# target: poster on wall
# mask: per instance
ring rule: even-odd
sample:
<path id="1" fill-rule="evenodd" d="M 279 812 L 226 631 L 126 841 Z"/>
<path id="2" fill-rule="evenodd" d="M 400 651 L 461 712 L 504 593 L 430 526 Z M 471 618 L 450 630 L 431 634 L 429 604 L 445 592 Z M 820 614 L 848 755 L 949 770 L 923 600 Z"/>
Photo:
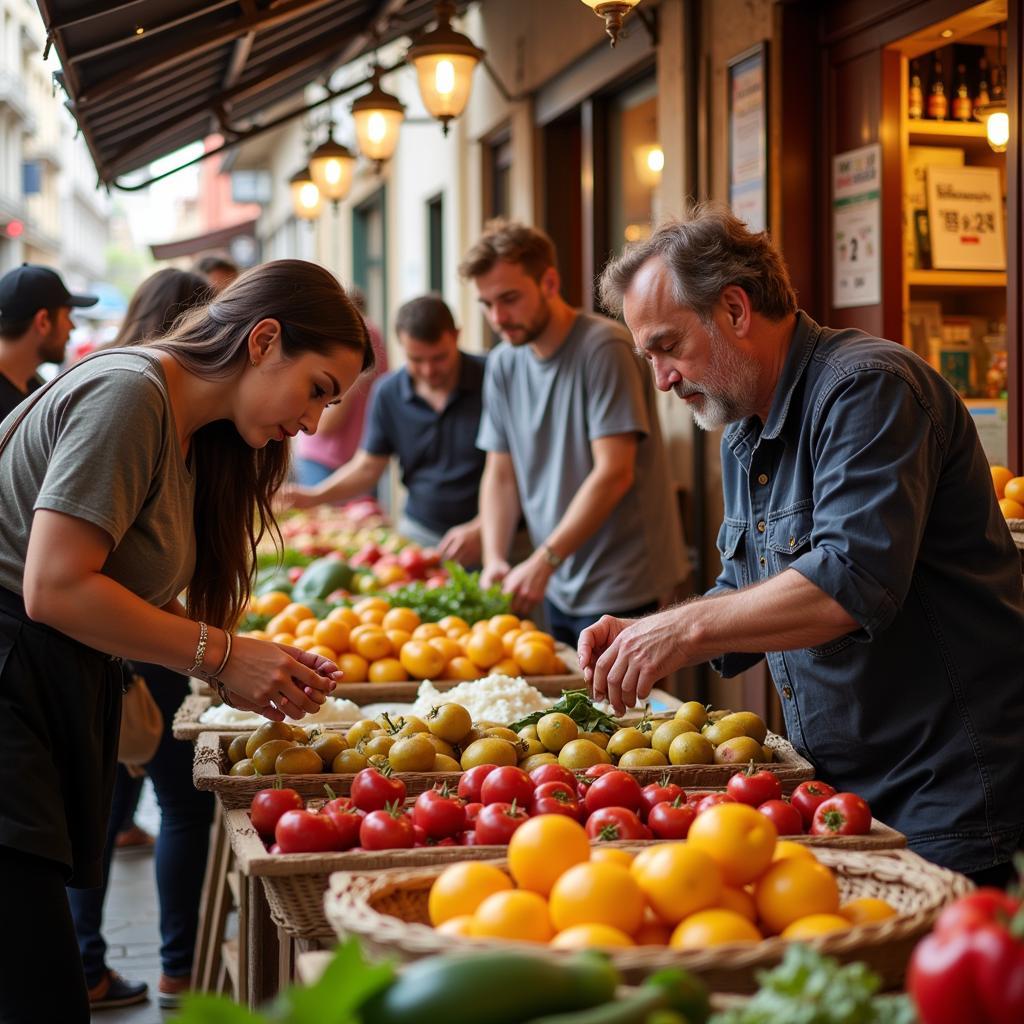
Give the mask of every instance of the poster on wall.
<path id="1" fill-rule="evenodd" d="M 881 298 L 880 208 L 881 150 L 879 143 L 835 155 L 833 161 L 833 218 L 833 308 L 848 308 L 878 304 Z"/>
<path id="2" fill-rule="evenodd" d="M 731 210 L 753 231 L 764 231 L 768 225 L 767 102 L 767 42 L 762 42 L 731 59 L 728 63 L 729 137 L 729 192 Z"/>
<path id="3" fill-rule="evenodd" d="M 930 166 L 927 171 L 928 224 L 931 242 L 931 261 L 933 269 L 982 270 L 998 271 L 1006 269 L 1006 248 L 1002 211 L 1002 189 L 999 169 L 994 167 L 948 167 Z"/>

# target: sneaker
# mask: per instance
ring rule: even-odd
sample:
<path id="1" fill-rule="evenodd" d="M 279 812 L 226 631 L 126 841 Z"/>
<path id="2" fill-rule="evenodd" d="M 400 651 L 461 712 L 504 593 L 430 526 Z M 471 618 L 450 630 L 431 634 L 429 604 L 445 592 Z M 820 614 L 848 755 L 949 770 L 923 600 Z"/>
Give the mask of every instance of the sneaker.
<path id="1" fill-rule="evenodd" d="M 121 1007 L 138 1004 L 148 1000 L 148 985 L 144 982 L 135 982 L 126 980 L 115 971 L 108 969 L 103 978 L 94 986 L 88 990 L 90 1010 L 98 1010 Z"/>
<path id="2" fill-rule="evenodd" d="M 160 1007 L 167 1009 L 174 1009 L 179 1007 L 181 1000 L 181 995 L 190 989 L 191 975 L 179 976 L 169 976 L 162 973 L 158 985 L 158 1003 Z"/>

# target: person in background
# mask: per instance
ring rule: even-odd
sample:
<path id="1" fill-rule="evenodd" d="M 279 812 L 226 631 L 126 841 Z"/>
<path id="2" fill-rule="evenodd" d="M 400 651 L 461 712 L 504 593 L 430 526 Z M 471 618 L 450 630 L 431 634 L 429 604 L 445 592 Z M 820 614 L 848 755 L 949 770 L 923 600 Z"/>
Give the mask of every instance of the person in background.
<path id="1" fill-rule="evenodd" d="M 37 372 L 39 366 L 45 363 L 62 363 L 65 349 L 74 325 L 70 314 L 73 307 L 88 307 L 98 303 L 98 296 L 71 294 L 58 273 L 49 268 L 26 263 L 0 277 L 0 420 L 6 417 L 18 404 L 43 383 Z"/>
<path id="2" fill-rule="evenodd" d="M 326 410 L 315 435 L 300 434 L 294 441 L 294 471 L 296 482 L 303 486 L 313 486 L 321 483 L 337 470 L 349 463 L 357 453 L 364 430 L 370 390 L 374 381 L 387 372 L 388 366 L 386 348 L 379 328 L 365 318 L 365 298 L 358 289 L 349 289 L 350 298 L 366 321 L 375 355 L 375 365 L 372 373 L 360 379 L 339 404 Z M 362 493 L 370 494 L 375 491 L 375 484 Z"/>
<path id="3" fill-rule="evenodd" d="M 319 709 L 342 675 L 336 665 L 310 652 L 232 634 L 249 599 L 257 543 L 273 526 L 272 499 L 288 472 L 289 438 L 301 430 L 314 431 L 327 404 L 338 400 L 374 359 L 364 323 L 334 277 L 322 267 L 299 260 L 277 260 L 252 269 L 211 302 L 181 317 L 169 335 L 129 348 L 96 352 L 35 393 L 0 425 L 0 745 L 7 755 L 0 793 L 0 904 L 18 934 L 7 946 L 0 978 L 0 1019 L 7 1024 L 86 1024 L 90 1005 L 65 888 L 102 885 L 123 689 L 127 679 L 122 659 L 158 664 L 207 679 L 225 702 L 279 722 Z"/>
<path id="4" fill-rule="evenodd" d="M 224 257 L 216 255 L 207 255 L 199 259 L 194 266 L 194 273 L 203 276 L 215 293 L 220 292 L 234 281 L 239 275 L 239 269 L 232 261 Z"/>
<path id="5" fill-rule="evenodd" d="M 554 244 L 542 231 L 518 223 L 495 220 L 459 266 L 462 278 L 473 281 L 482 309 L 504 342 L 488 358 L 483 411 L 477 445 L 488 453 L 479 497 L 483 536 L 483 583 L 501 581 L 517 612 L 525 613 L 542 599 L 554 637 L 575 646 L 580 630 L 614 608 L 626 619 L 654 609 L 686 575 L 686 556 L 649 372 L 635 356 L 627 331 L 615 321 L 573 309 L 561 296 Z M 509 566 L 509 547 L 522 510 L 535 551 L 516 567 Z"/>
<path id="6" fill-rule="evenodd" d="M 131 670 L 145 679 L 163 715 L 164 735 L 153 759 L 146 765 L 161 811 L 160 831 L 155 846 L 155 867 L 160 916 L 162 972 L 158 997 L 161 1007 L 177 1006 L 178 992 L 187 986 L 192 966 L 199 908 L 213 809 L 212 794 L 197 791 L 192 782 L 192 752 L 188 745 L 174 740 L 171 729 L 175 712 L 189 692 L 187 677 L 158 665 L 135 662 Z M 131 774 L 118 763 L 103 865 L 103 884 L 94 888 L 68 888 L 68 893 L 92 1011 L 130 1005 L 147 999 L 147 983 L 123 978 L 106 965 L 107 946 L 101 931 L 112 849 L 148 848 L 154 841 L 134 823 L 133 818 L 144 776 Z M 106 348 L 134 346 L 166 335 L 180 315 L 211 300 L 213 293 L 204 277 L 167 267 L 148 277 L 133 294 L 117 337 Z"/>
<path id="7" fill-rule="evenodd" d="M 427 295 L 405 302 L 396 315 L 395 326 L 406 364 L 380 380 L 373 389 L 367 423 L 360 449 L 350 462 L 313 487 L 287 486 L 280 495 L 283 504 L 303 508 L 327 501 L 342 501 L 372 489 L 383 474 L 392 455 L 397 456 L 408 498 L 398 528 L 400 534 L 422 545 L 437 548 L 441 556 L 472 567 L 479 564 L 481 551 L 478 494 L 485 457 L 474 444 L 481 417 L 484 358 L 460 351 L 458 344 L 459 333 L 450 309 L 438 295 Z"/>

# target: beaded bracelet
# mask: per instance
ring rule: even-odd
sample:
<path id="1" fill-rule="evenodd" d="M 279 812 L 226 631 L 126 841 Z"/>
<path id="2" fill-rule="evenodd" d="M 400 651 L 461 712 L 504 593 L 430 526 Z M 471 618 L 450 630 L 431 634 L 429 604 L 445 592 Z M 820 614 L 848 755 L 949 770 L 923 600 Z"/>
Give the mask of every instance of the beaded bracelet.
<path id="1" fill-rule="evenodd" d="M 186 675 L 192 676 L 200 669 L 205 658 L 208 639 L 208 627 L 206 623 L 200 621 L 199 626 L 199 639 L 196 650 L 193 664 L 186 671 Z"/>

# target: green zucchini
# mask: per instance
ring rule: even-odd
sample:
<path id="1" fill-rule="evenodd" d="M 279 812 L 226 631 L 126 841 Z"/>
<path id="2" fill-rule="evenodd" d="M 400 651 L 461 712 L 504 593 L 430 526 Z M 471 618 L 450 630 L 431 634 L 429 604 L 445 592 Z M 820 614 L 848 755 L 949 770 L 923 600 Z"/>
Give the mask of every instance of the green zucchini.
<path id="1" fill-rule="evenodd" d="M 657 1010 L 667 1008 L 669 1001 L 668 993 L 659 988 L 645 986 L 623 999 L 569 1013 L 549 1015 L 532 1020 L 528 1024 L 645 1024 L 649 1014 Z"/>
<path id="2" fill-rule="evenodd" d="M 525 954 L 504 952 L 462 956 L 439 956 L 420 961 L 408 967 L 391 987 L 378 994 L 359 1010 L 362 1024 L 519 1024 L 541 1013 L 563 1012 L 597 1006 L 613 999 L 620 975 L 602 954 L 584 953 L 567 961 L 547 960 Z"/>

